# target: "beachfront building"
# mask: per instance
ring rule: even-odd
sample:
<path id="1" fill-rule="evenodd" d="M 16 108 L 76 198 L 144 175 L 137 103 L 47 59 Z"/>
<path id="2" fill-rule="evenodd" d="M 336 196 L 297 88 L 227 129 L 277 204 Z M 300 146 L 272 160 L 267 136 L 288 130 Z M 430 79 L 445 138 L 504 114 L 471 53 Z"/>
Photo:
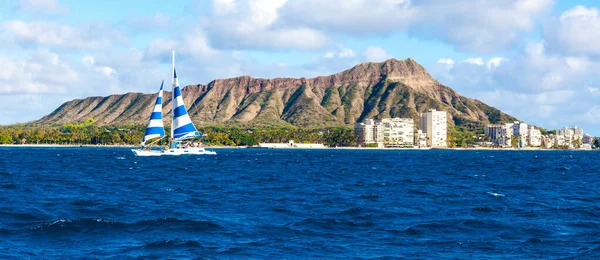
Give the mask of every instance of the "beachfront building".
<path id="1" fill-rule="evenodd" d="M 511 145 L 513 133 L 513 124 L 507 123 L 508 124 L 496 125 L 488 125 L 484 130 L 484 134 L 490 137 L 492 142 L 500 147 L 510 147 Z"/>
<path id="2" fill-rule="evenodd" d="M 368 119 L 363 123 L 357 123 L 354 128 L 355 134 L 357 138 L 357 144 L 360 146 L 365 146 L 375 144 L 374 146 L 383 147 L 383 129 L 381 123 L 377 123 L 372 119 Z"/>
<path id="3" fill-rule="evenodd" d="M 543 135 L 541 138 L 541 148 L 549 149 L 554 147 L 554 135 L 552 134 L 548 134 L 550 135 Z"/>
<path id="4" fill-rule="evenodd" d="M 416 136 L 416 144 L 419 148 L 428 147 L 427 144 L 427 134 L 423 132 L 423 131 L 419 129 Z"/>
<path id="5" fill-rule="evenodd" d="M 381 122 L 383 137 L 383 142 L 386 147 L 413 146 L 414 146 L 414 120 L 411 118 L 384 118 Z"/>
<path id="6" fill-rule="evenodd" d="M 427 138 L 427 146 L 435 148 L 443 148 L 447 147 L 447 116 L 446 111 L 437 111 L 434 109 L 430 109 L 425 113 L 420 114 L 420 129 L 426 134 Z"/>
<path id="7" fill-rule="evenodd" d="M 540 147 L 542 144 L 542 139 L 541 130 L 522 122 L 514 121 L 516 122 L 497 125 L 488 125 L 484 130 L 484 134 L 490 137 L 493 143 L 501 147 L 511 147 L 513 142 L 513 138 L 516 138 L 516 147 L 523 147 L 529 146 L 534 147 Z M 551 140 L 545 140 L 547 144 Z"/>
<path id="8" fill-rule="evenodd" d="M 540 147 L 542 142 L 541 137 L 542 137 L 541 132 L 538 128 L 537 130 L 534 126 L 529 126 L 527 133 L 527 142 L 528 146 L 535 147 Z"/>
<path id="9" fill-rule="evenodd" d="M 517 145 L 519 147 L 524 147 L 528 145 L 528 124 L 521 122 L 515 121 L 512 125 L 513 131 L 513 135 L 516 136 L 517 140 L 518 140 Z"/>
<path id="10" fill-rule="evenodd" d="M 584 142 L 583 141 L 584 136 L 583 131 L 582 129 L 575 126 L 570 128 L 566 127 L 556 130 L 556 134 L 560 140 L 560 144 L 557 145 L 561 146 L 565 146 L 569 148 L 577 148 L 581 147 Z"/>

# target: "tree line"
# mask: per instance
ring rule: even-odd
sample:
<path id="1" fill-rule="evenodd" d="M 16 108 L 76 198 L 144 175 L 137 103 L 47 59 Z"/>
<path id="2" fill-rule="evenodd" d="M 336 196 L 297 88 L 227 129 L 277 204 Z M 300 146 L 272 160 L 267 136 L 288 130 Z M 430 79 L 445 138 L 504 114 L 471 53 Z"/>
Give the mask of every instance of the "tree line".
<path id="1" fill-rule="evenodd" d="M 79 123 L 56 125 L 18 124 L 7 126 L 0 126 L 0 144 L 53 144 L 76 145 L 136 145 L 140 144 L 145 131 L 145 125 L 100 126 L 96 124 L 94 119 L 91 118 Z M 301 128 L 292 126 L 251 128 L 220 126 L 208 126 L 197 128 L 200 133 L 207 134 L 202 141 L 208 146 L 253 146 L 259 143 L 287 143 L 290 139 L 298 143 L 320 143 L 332 147 L 341 147 L 356 146 L 357 139 L 352 128 L 346 127 L 312 128 Z M 464 127 L 450 126 L 448 130 L 448 147 L 471 147 L 479 142 L 489 141 L 489 137 L 483 135 L 483 131 L 474 132 Z M 170 132 L 170 127 L 165 127 L 166 134 Z M 159 144 L 165 144 L 167 140 L 162 140 Z"/>
<path id="2" fill-rule="evenodd" d="M 74 124 L 52 125 L 19 124 L 7 126 L 0 126 L 0 144 L 50 144 L 73 145 L 136 145 L 140 144 L 145 131 L 145 125 L 97 126 L 94 119 L 88 119 L 83 122 Z M 345 127 L 318 128 L 310 129 L 294 127 L 274 127 L 252 128 L 210 126 L 197 128 L 199 132 L 205 134 L 203 142 L 211 146 L 253 146 L 259 143 L 283 143 L 293 139 L 296 143 L 321 143 L 331 147 L 356 146 L 356 139 L 352 129 Z M 165 127 L 165 132 L 170 133 L 170 128 Z M 160 144 L 164 144 L 167 140 L 162 140 Z"/>

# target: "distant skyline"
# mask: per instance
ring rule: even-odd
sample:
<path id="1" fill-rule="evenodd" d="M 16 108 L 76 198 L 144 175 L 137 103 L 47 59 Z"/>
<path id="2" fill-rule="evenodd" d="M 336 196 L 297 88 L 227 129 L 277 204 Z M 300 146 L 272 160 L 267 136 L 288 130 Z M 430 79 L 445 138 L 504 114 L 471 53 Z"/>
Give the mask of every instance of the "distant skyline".
<path id="1" fill-rule="evenodd" d="M 170 51 L 177 51 L 178 69 L 182 85 L 207 83 L 214 79 L 247 75 L 264 78 L 283 77 L 311 77 L 336 73 L 365 61 L 381 62 L 389 58 L 405 59 L 411 57 L 421 64 L 439 81 L 468 97 L 478 99 L 528 123 L 549 129 L 576 125 L 592 135 L 600 136 L 600 25 L 599 2 L 590 0 L 479 0 L 350 0 L 346 1 L 302 0 L 121 1 L 0 0 L 0 124 L 9 124 L 39 119 L 67 101 L 78 98 L 135 92 L 155 93 L 163 80 L 170 82 Z"/>

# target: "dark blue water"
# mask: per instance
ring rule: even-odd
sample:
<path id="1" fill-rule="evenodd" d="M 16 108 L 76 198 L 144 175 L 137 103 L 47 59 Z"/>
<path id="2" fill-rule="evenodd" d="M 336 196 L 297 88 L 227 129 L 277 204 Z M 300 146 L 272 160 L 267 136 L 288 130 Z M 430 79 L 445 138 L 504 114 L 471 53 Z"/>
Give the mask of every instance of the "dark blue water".
<path id="1" fill-rule="evenodd" d="M 241 258 L 293 259 L 298 258 L 502 258 L 506 259 L 547 258 L 600 258 L 600 153 L 564 151 L 423 151 L 218 149 L 218 155 L 147 158 L 133 157 L 128 149 L 112 148 L 0 148 L 0 258 Z"/>

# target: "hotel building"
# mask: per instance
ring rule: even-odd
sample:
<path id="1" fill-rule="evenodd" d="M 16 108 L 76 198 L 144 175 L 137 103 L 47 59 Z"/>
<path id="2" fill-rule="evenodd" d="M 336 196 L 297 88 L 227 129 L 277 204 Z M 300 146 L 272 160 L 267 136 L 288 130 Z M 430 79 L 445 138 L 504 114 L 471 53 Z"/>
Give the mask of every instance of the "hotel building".
<path id="1" fill-rule="evenodd" d="M 425 113 L 420 114 L 420 129 L 426 134 L 427 138 L 427 145 L 434 148 L 443 148 L 447 147 L 447 115 L 445 111 L 437 111 L 434 109 L 430 109 Z"/>

